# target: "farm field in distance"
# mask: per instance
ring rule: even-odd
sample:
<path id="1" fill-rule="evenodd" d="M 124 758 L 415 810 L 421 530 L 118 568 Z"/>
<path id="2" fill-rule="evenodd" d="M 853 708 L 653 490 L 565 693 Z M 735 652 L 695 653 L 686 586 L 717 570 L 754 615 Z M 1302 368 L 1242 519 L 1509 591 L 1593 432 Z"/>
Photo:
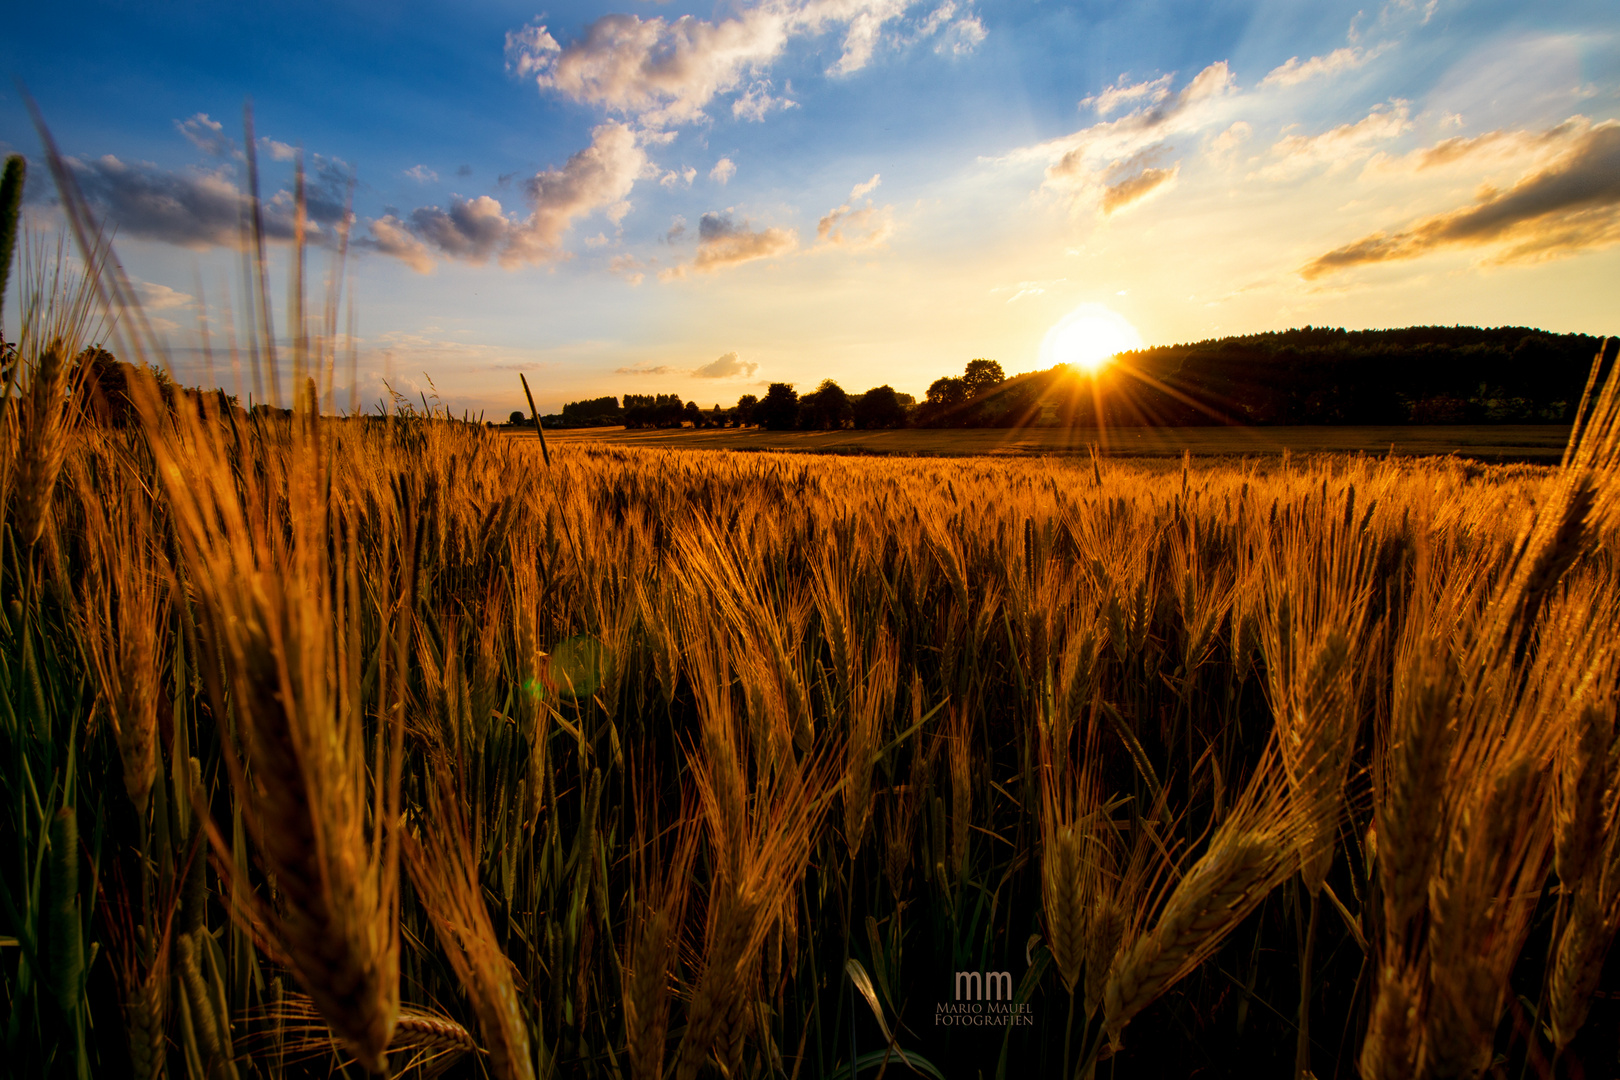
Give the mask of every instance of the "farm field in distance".
<path id="1" fill-rule="evenodd" d="M 1558 463 L 1568 439 L 1568 425 L 1456 425 L 1324 426 L 1117 428 L 1108 429 L 1043 427 L 1008 429 L 908 429 L 869 431 L 769 431 L 762 428 L 682 429 L 628 429 L 617 427 L 547 430 L 546 437 L 560 444 L 585 441 L 632 447 L 933 456 L 1087 454 L 1092 444 L 1111 456 L 1181 456 L 1185 450 L 1197 455 L 1236 456 L 1323 453 L 1357 453 L 1404 456 L 1456 455 L 1482 462 Z M 497 428 L 505 436 L 535 438 L 533 428 Z"/>

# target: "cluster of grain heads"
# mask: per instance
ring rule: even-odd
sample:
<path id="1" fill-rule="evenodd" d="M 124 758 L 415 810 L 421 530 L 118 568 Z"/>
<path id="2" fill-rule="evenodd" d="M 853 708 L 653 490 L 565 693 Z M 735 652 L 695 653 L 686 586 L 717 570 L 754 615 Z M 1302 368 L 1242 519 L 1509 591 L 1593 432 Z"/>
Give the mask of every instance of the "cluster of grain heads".
<path id="1" fill-rule="evenodd" d="M 536 1077 L 527 1021 L 510 962 L 503 953 L 479 885 L 474 842 L 467 824 L 467 814 L 457 760 L 440 746 L 430 757 L 428 799 L 418 827 L 420 836 L 405 834 L 403 847 L 410 878 L 434 928 L 443 954 L 447 957 L 476 1014 L 491 1072 L 500 1080 L 532 1080 Z"/>
<path id="2" fill-rule="evenodd" d="M 1602 884 L 1582 894 L 1593 864 L 1591 838 L 1599 835 L 1612 733 L 1616 654 L 1612 640 L 1590 634 L 1588 620 L 1614 603 L 1611 581 L 1570 570 L 1599 542 L 1591 510 L 1612 483 L 1620 424 L 1620 376 L 1611 369 L 1576 432 L 1547 504 L 1534 510 L 1506 554 L 1504 571 L 1479 604 L 1474 581 L 1453 578 L 1440 589 L 1429 584 L 1430 558 L 1420 552 L 1415 590 L 1418 615 L 1449 611 L 1455 616 L 1411 621 L 1397 651 L 1395 707 L 1376 794 L 1377 852 L 1383 919 L 1375 999 L 1360 1059 L 1363 1076 L 1478 1076 L 1491 1064 L 1499 1018 L 1545 882 L 1556 866 L 1565 893 L 1555 934 L 1557 961 L 1549 969 L 1553 1042 L 1561 1050 L 1575 1034 L 1615 921 Z M 1560 793 L 1548 784 L 1555 748 L 1561 748 Z"/>
<path id="3" fill-rule="evenodd" d="M 396 821 L 403 719 L 395 682 L 403 665 L 412 580 L 409 563 L 397 577 L 403 601 L 384 600 L 395 611 L 369 658 L 384 691 L 373 749 L 367 754 L 361 687 L 359 557 L 350 534 L 329 533 L 328 450 L 315 427 L 283 433 L 286 471 L 266 477 L 232 472 L 227 460 L 253 450 L 215 423 L 149 420 L 145 431 L 173 518 L 183 571 L 196 599 L 210 700 L 216 716 L 234 715 L 235 734 L 222 745 L 237 804 L 280 897 L 273 910 L 256 892 L 248 901 L 272 927 L 298 979 L 335 1032 L 365 1067 L 381 1071 L 398 1008 L 398 839 L 391 826 Z M 164 414 L 155 387 L 141 379 L 133 388 L 148 419 Z M 223 837 L 211 829 L 222 858 L 232 857 Z M 239 877 L 231 887 L 241 894 L 251 886 Z M 412 551 L 409 534 L 397 546 Z"/>
<path id="4" fill-rule="evenodd" d="M 708 844 L 707 861 L 711 869 L 701 962 L 687 1011 L 687 1025 L 674 1056 L 677 1080 L 693 1080 L 711 1053 L 732 1076 L 742 1067 L 748 1037 L 754 1034 L 767 1061 L 772 1055 L 768 1032 L 759 1031 L 753 1006 L 761 949 L 797 891 L 809 861 L 820 821 L 826 811 L 837 756 L 827 747 L 800 761 L 789 755 L 769 770 L 749 769 L 746 737 L 732 701 L 733 670 L 717 648 L 700 649 L 701 637 L 694 633 L 688 640 L 689 671 L 703 732 L 702 746 L 693 748 L 686 761 L 698 798 Z"/>
<path id="5" fill-rule="evenodd" d="M 76 492 L 84 517 L 86 571 L 80 579 L 79 624 L 77 631 L 98 684 L 100 705 L 113 730 L 122 763 L 125 790 L 143 821 L 158 768 L 158 713 L 164 664 L 169 652 L 169 587 L 164 577 L 160 527 L 153 505 L 137 485 L 133 470 L 115 455 L 113 469 L 93 472 L 80 460 L 74 469 Z"/>
<path id="6" fill-rule="evenodd" d="M 1321 897 L 1333 860 L 1343 809 L 1345 784 L 1361 725 L 1360 688 L 1355 659 L 1369 655 L 1368 613 L 1370 605 L 1373 563 L 1364 520 L 1356 521 L 1355 486 L 1347 485 L 1340 505 L 1329 496 L 1326 480 L 1318 497 L 1307 497 L 1299 515 L 1286 518 L 1263 555 L 1273 561 L 1262 574 L 1264 603 L 1260 637 L 1278 745 L 1292 798 L 1304 817 L 1298 852 L 1302 881 L 1310 895 L 1310 913 L 1301 953 L 1296 1076 L 1310 1072 L 1311 977 Z"/>
<path id="7" fill-rule="evenodd" d="M 1620 794 L 1620 740 L 1616 737 L 1614 697 L 1604 703 L 1585 705 L 1569 732 L 1561 756 L 1556 810 L 1555 867 L 1563 892 L 1560 907 L 1565 914 L 1556 942 L 1549 992 L 1551 1027 L 1555 1049 L 1562 1054 L 1583 1025 L 1607 955 L 1620 927 Z"/>
<path id="8" fill-rule="evenodd" d="M 672 1000 L 671 987 L 691 888 L 689 880 L 701 839 L 702 815 L 689 799 L 682 806 L 673 841 L 660 838 L 656 817 L 656 798 L 653 789 L 644 787 L 637 792 L 636 840 L 630 856 L 636 865 L 636 889 L 627 928 L 626 977 L 622 985 L 626 1048 L 632 1080 L 661 1080 L 664 1074 L 665 1046 Z"/>
<path id="9" fill-rule="evenodd" d="M 1165 991 L 1197 968 L 1271 891 L 1299 869 L 1297 849 L 1302 834 L 1311 826 L 1311 800 L 1293 799 L 1275 745 L 1269 748 L 1225 821 L 1214 831 L 1203 854 L 1161 894 L 1163 900 L 1134 913 L 1105 985 L 1103 1026 L 1112 1048 L 1118 1049 L 1125 1026 Z"/>

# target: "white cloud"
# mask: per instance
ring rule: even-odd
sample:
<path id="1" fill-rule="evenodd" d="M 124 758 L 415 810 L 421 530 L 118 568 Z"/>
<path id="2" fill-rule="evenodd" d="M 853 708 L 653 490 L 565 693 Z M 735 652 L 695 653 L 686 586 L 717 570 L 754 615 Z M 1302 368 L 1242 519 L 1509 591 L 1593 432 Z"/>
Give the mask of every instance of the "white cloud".
<path id="1" fill-rule="evenodd" d="M 542 25 L 507 35 L 508 62 L 521 74 L 532 76 L 541 90 L 552 90 L 581 103 L 596 105 L 658 127 L 695 121 L 715 95 L 734 90 L 745 74 L 762 68 L 781 51 L 790 34 L 786 21 L 775 9 L 760 7 L 712 24 L 688 15 L 668 22 L 659 16 L 644 20 L 632 14 L 610 14 L 593 22 L 582 39 L 562 49 Z"/>
<path id="2" fill-rule="evenodd" d="M 433 170 L 422 164 L 417 165 L 404 171 L 403 175 L 420 183 L 435 182 L 439 179 L 438 174 Z"/>
<path id="3" fill-rule="evenodd" d="M 1096 95 L 1083 98 L 1079 104 L 1081 108 L 1093 108 L 1098 116 L 1107 116 L 1123 105 L 1144 100 L 1151 104 L 1156 104 L 1169 96 L 1169 86 L 1173 75 L 1167 74 L 1156 79 L 1128 85 L 1123 74 L 1115 84 Z"/>
<path id="4" fill-rule="evenodd" d="M 134 284 L 142 309 L 147 312 L 174 310 L 191 307 L 196 302 L 193 296 L 153 282 L 139 281 Z"/>
<path id="5" fill-rule="evenodd" d="M 611 121 L 595 128 L 591 145 L 572 156 L 562 168 L 537 174 L 528 184 L 527 191 L 534 208 L 520 256 L 529 261 L 551 257 L 560 245 L 562 234 L 574 219 L 599 210 L 616 225 L 630 209 L 627 199 L 636 178 L 647 169 L 646 153 L 629 127 Z"/>
<path id="6" fill-rule="evenodd" d="M 1210 140 L 1208 145 L 1210 158 L 1220 165 L 1228 165 L 1241 147 L 1246 144 L 1253 134 L 1253 128 L 1248 122 L 1240 120 L 1234 122 Z"/>
<path id="7" fill-rule="evenodd" d="M 1146 103 L 1118 119 L 1100 122 L 1067 136 L 1018 150 L 1002 160 L 1013 163 L 1035 160 L 1048 162 L 1042 188 L 1068 201 L 1072 207 L 1094 206 L 1105 214 L 1139 200 L 1152 191 L 1165 189 L 1177 177 L 1176 163 L 1163 163 L 1172 150 L 1167 138 L 1205 129 L 1229 117 L 1234 80 L 1224 60 L 1205 68 L 1178 93 L 1170 94 L 1167 78 L 1131 85 L 1117 85 L 1086 101 L 1099 108 L 1113 109 L 1122 101 L 1142 101 Z"/>
<path id="8" fill-rule="evenodd" d="M 873 207 L 869 202 L 865 208 L 853 209 L 848 203 L 830 211 L 818 221 L 817 237 L 828 244 L 860 250 L 881 245 L 894 233 L 892 206 Z"/>
<path id="9" fill-rule="evenodd" d="M 678 187 L 690 187 L 694 180 L 697 173 L 695 168 L 689 166 L 682 170 L 665 172 L 660 178 L 659 182 L 661 186 L 672 189 Z"/>
<path id="10" fill-rule="evenodd" d="M 969 10 L 965 11 L 953 0 L 946 0 L 927 15 L 919 25 L 916 34 L 907 44 L 939 35 L 933 51 L 939 55 L 962 56 L 972 53 L 987 36 L 987 31 L 980 19 Z"/>
<path id="11" fill-rule="evenodd" d="M 434 267 L 434 263 L 426 245 L 412 234 L 404 222 L 391 214 L 369 222 L 370 236 L 364 246 L 400 260 L 417 273 L 430 273 Z"/>
<path id="12" fill-rule="evenodd" d="M 804 11 L 809 12 L 819 8 L 830 14 L 833 9 L 840 8 L 850 9 L 842 56 L 828 69 L 828 74 L 845 75 L 858 71 L 868 63 L 880 39 L 884 24 L 902 15 L 910 0 L 865 0 L 860 3 L 847 3 L 826 2 L 806 5 Z"/>
<path id="13" fill-rule="evenodd" d="M 710 179 L 723 186 L 736 174 L 736 164 L 728 157 L 722 157 L 708 173 Z"/>
<path id="14" fill-rule="evenodd" d="M 691 262 L 666 269 L 659 274 L 662 280 L 672 280 L 686 277 L 689 271 L 709 272 L 729 266 L 785 254 L 795 249 L 799 243 L 796 230 L 773 227 L 754 230 L 746 220 L 734 222 L 729 213 L 705 213 L 700 220 L 697 253 Z"/>
<path id="15" fill-rule="evenodd" d="M 732 113 L 735 118 L 756 121 L 763 121 L 769 112 L 774 109 L 779 111 L 797 107 L 799 103 L 784 96 L 774 97 L 769 93 L 773 86 L 771 80 L 759 80 L 750 85 L 747 91 L 733 102 Z"/>
<path id="16" fill-rule="evenodd" d="M 624 278 L 630 285 L 635 286 L 641 284 L 645 277 L 644 270 L 648 264 L 644 263 L 633 255 L 623 254 L 610 259 L 609 268 L 610 272 Z"/>
<path id="17" fill-rule="evenodd" d="M 968 16 L 951 24 L 935 48 L 936 53 L 943 55 L 964 56 L 972 53 L 987 37 L 987 31 L 981 20 L 976 16 Z"/>
<path id="18" fill-rule="evenodd" d="M 857 184 L 852 188 L 848 201 L 830 211 L 818 221 L 817 235 L 824 245 L 845 247 L 855 251 L 880 245 L 894 233 L 892 206 L 875 207 L 869 198 L 864 206 L 857 208 L 854 204 L 867 196 L 881 184 L 881 174 L 875 174 L 868 180 Z"/>
<path id="19" fill-rule="evenodd" d="M 846 75 L 865 67 L 888 34 L 888 27 L 903 17 L 913 0 L 767 0 L 727 18 L 707 21 L 689 15 L 671 19 L 612 13 L 595 20 L 580 39 L 563 47 L 543 25 L 531 25 L 507 34 L 508 69 L 533 79 L 540 88 L 635 119 L 653 129 L 697 121 L 714 97 L 748 87 L 733 108 L 737 117 L 759 118 L 771 109 L 788 107 L 786 99 L 770 95 L 764 72 L 794 37 L 812 37 L 840 28 L 844 31 L 841 55 L 828 69 L 829 74 Z M 968 52 L 984 38 L 984 25 L 971 14 L 947 23 L 955 8 L 932 29 L 945 27 L 949 50 Z"/>
<path id="20" fill-rule="evenodd" d="M 418 208 L 403 222 L 393 217 L 382 219 L 387 238 L 372 225 L 375 249 L 403 258 L 418 270 L 427 253 L 403 242 L 395 234 L 402 228 L 440 254 L 471 263 L 485 263 L 493 256 L 506 269 L 567 257 L 561 246 L 563 235 L 574 221 L 599 211 L 617 225 L 629 210 L 627 198 L 636 179 L 648 171 L 647 155 L 633 131 L 621 122 L 607 122 L 593 130 L 591 145 L 571 156 L 561 168 L 544 171 L 530 178 L 523 187 L 532 212 L 525 218 L 508 211 L 497 199 L 486 195 L 472 199 L 452 198 L 449 209 L 434 206 Z"/>
<path id="21" fill-rule="evenodd" d="M 707 364 L 694 368 L 681 367 L 668 364 L 648 365 L 644 362 L 615 369 L 615 374 L 634 375 L 676 375 L 710 379 L 741 377 L 745 378 L 753 376 L 760 366 L 757 362 L 740 360 L 738 352 L 733 351 L 724 354 Z"/>
<path id="22" fill-rule="evenodd" d="M 1271 149 L 1274 160 L 1255 174 L 1262 179 L 1275 180 L 1292 179 L 1320 165 L 1338 168 L 1368 157 L 1379 144 L 1395 138 L 1411 128 L 1408 105 L 1397 100 L 1387 105 L 1375 106 L 1366 117 L 1356 122 L 1343 124 L 1316 136 L 1288 136 L 1275 143 Z"/>
<path id="23" fill-rule="evenodd" d="M 1290 87 L 1314 78 L 1329 76 L 1360 67 L 1380 54 L 1388 46 L 1382 46 L 1369 50 L 1364 50 L 1354 47 L 1344 47 L 1322 56 L 1313 57 L 1303 62 L 1296 56 L 1271 71 L 1259 84 L 1261 88 L 1272 86 Z"/>
<path id="24" fill-rule="evenodd" d="M 259 148 L 270 155 L 274 161 L 293 161 L 298 155 L 297 148 L 269 137 L 260 137 L 257 141 Z"/>
<path id="25" fill-rule="evenodd" d="M 234 145 L 231 139 L 224 135 L 222 124 L 213 120 L 205 113 L 199 112 L 186 120 L 175 122 L 177 130 L 199 149 L 212 156 L 225 157 L 230 153 Z"/>
<path id="26" fill-rule="evenodd" d="M 1010 293 L 1005 303 L 1011 304 L 1021 299 L 1037 297 L 1045 294 L 1053 287 L 1066 283 L 1066 277 L 1057 279 L 1020 281 L 1013 284 L 993 287 L 990 291 L 991 295 Z"/>
<path id="27" fill-rule="evenodd" d="M 760 366 L 757 362 L 741 360 L 736 350 L 721 355 L 716 360 L 692 370 L 692 374 L 699 378 L 711 378 L 752 377 Z"/>

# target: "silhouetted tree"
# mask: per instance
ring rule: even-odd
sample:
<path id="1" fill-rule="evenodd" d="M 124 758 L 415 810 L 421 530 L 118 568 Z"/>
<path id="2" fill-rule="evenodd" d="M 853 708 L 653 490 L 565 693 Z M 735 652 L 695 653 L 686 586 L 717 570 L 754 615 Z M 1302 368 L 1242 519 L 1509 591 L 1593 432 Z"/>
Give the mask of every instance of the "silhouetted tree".
<path id="1" fill-rule="evenodd" d="M 521 410 L 513 410 L 509 416 L 509 424 L 515 426 L 524 426 L 527 422 L 527 418 Z"/>
<path id="2" fill-rule="evenodd" d="M 967 362 L 962 380 L 968 397 L 977 397 L 993 387 L 1005 381 L 1005 376 L 1001 367 L 997 361 L 983 358 L 977 358 Z"/>
<path id="3" fill-rule="evenodd" d="M 561 415 L 563 425 L 572 427 L 601 426 L 623 422 L 623 414 L 616 397 L 607 396 L 583 401 L 564 403 Z"/>
<path id="4" fill-rule="evenodd" d="M 694 429 L 705 427 L 704 414 L 695 401 L 688 401 L 685 406 L 683 412 L 683 420 L 691 423 Z"/>
<path id="5" fill-rule="evenodd" d="M 820 430 L 838 430 L 853 420 L 853 410 L 847 394 L 835 381 L 828 379 L 822 382 L 815 391 L 800 400 L 800 424 L 805 427 Z"/>
<path id="6" fill-rule="evenodd" d="M 750 393 L 740 397 L 735 408 L 735 421 L 738 426 L 750 426 L 758 422 L 755 416 L 755 411 L 758 404 L 758 398 Z"/>
<path id="7" fill-rule="evenodd" d="M 867 391 L 856 400 L 853 407 L 854 424 L 857 428 L 868 429 L 902 427 L 906 421 L 906 411 L 898 393 L 890 386 L 886 384 Z"/>
<path id="8" fill-rule="evenodd" d="M 680 427 L 685 418 L 684 406 L 678 394 L 639 395 L 628 394 L 624 396 L 623 421 L 627 428 L 658 427 Z"/>
<path id="9" fill-rule="evenodd" d="M 929 386 L 926 397 L 926 403 L 944 408 L 953 408 L 962 404 L 967 400 L 968 390 L 964 379 L 946 376 L 936 380 Z"/>
<path id="10" fill-rule="evenodd" d="M 916 421 L 919 426 L 961 426 L 966 418 L 965 405 L 968 399 L 966 384 L 962 378 L 948 376 L 937 379 L 929 386 L 925 400 L 919 407 L 916 414 Z"/>
<path id="11" fill-rule="evenodd" d="M 769 430 L 788 430 L 798 426 L 799 398 L 791 384 L 781 383 L 771 383 L 768 388 L 765 397 L 754 409 L 756 422 Z"/>

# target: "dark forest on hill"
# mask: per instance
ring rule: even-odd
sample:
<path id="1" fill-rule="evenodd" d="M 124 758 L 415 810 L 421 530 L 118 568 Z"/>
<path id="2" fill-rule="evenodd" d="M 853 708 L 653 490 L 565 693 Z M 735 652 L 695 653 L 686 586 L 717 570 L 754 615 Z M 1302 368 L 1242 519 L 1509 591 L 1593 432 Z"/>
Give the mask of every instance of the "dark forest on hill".
<path id="1" fill-rule="evenodd" d="M 1566 422 L 1579 402 L 1600 338 L 1578 334 L 1556 335 L 1528 328 L 1422 327 L 1367 331 L 1310 327 L 1282 332 L 1240 336 L 1144 350 L 1120 356 L 1120 368 L 1142 375 L 1127 398 L 1148 421 L 1180 425 L 1232 422 L 1255 424 L 1523 423 Z M 1116 402 L 1112 423 L 1133 423 L 1122 402 Z"/>
<path id="2" fill-rule="evenodd" d="M 884 386 L 851 394 L 829 379 L 802 396 L 789 383 L 772 384 L 763 398 L 747 394 L 733 407 L 704 408 L 673 395 L 626 395 L 623 409 L 612 396 L 567 404 L 561 414 L 543 418 L 548 425 L 571 427 L 622 423 L 632 427 L 765 426 L 776 430 L 898 427 L 995 427 L 1105 424 L 1115 426 L 1472 424 L 1569 422 L 1601 339 L 1585 334 L 1554 334 L 1526 327 L 1425 327 L 1360 331 L 1311 327 L 1157 347 L 1121 354 L 1095 378 L 1062 367 L 1006 378 L 995 361 L 975 358 L 961 375 L 936 378 L 921 402 Z"/>

